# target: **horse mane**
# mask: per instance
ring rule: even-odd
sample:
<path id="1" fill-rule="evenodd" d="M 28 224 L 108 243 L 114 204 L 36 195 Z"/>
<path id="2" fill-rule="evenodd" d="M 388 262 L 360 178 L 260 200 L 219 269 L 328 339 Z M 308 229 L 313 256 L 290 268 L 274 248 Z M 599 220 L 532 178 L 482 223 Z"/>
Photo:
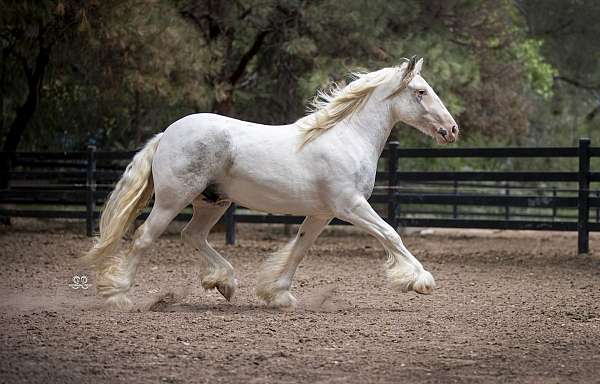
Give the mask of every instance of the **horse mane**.
<path id="1" fill-rule="evenodd" d="M 369 98 L 376 87 L 395 78 L 398 72 L 402 72 L 399 84 L 387 98 L 395 96 L 408 85 L 414 76 L 414 70 L 416 63 L 416 57 L 414 56 L 399 67 L 386 68 L 375 72 L 365 73 L 351 73 L 353 81 L 346 86 L 342 86 L 338 83 L 334 83 L 325 90 L 318 90 L 316 95 L 309 105 L 310 114 L 297 121 L 302 130 L 302 140 L 301 147 L 310 142 L 348 117 L 359 111 Z"/>

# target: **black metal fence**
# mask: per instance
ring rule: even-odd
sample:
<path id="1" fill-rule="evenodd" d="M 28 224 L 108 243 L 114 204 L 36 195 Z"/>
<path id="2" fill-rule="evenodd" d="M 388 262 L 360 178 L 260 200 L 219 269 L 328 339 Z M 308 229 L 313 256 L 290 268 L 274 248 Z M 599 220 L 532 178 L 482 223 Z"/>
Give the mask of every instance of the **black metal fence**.
<path id="1" fill-rule="evenodd" d="M 384 150 L 376 180 L 376 186 L 370 201 L 393 227 L 433 227 L 578 231 L 578 253 L 587 253 L 589 249 L 589 231 L 600 231 L 600 191 L 590 189 L 591 183 L 600 181 L 600 172 L 590 171 L 591 158 L 600 156 L 600 148 L 591 148 L 589 139 L 580 139 L 578 147 L 538 148 L 469 148 L 401 149 L 397 142 L 390 142 Z M 0 153 L 0 158 L 9 168 L 0 173 L 6 187 L 0 190 L 0 216 L 11 217 L 65 218 L 85 219 L 88 236 L 95 231 L 100 212 L 99 208 L 135 152 L 101 152 L 90 146 L 86 152 L 53 153 L 41 152 Z M 415 158 L 543 158 L 547 159 L 570 158 L 577 161 L 578 168 L 567 171 L 427 171 L 401 170 L 398 163 Z M 263 214 L 232 206 L 224 217 L 227 244 L 234 244 L 236 222 L 298 224 L 304 219 L 296 216 Z M 184 211 L 176 219 L 189 221 L 192 212 Z M 595 213 L 595 221 L 590 221 L 590 210 Z M 347 224 L 335 219 L 331 224 Z"/>
<path id="2" fill-rule="evenodd" d="M 454 205 L 453 218 L 438 218 L 404 217 L 390 212 L 389 219 L 395 225 L 427 227 L 509 229 L 551 230 L 562 231 L 578 231 L 578 253 L 585 253 L 589 252 L 589 231 L 599 231 L 598 210 L 600 203 L 598 192 L 589 190 L 591 182 L 600 181 L 600 172 L 590 172 L 590 158 L 600 156 L 600 148 L 590 148 L 590 139 L 580 139 L 578 147 L 541 148 L 462 148 L 440 149 L 406 149 L 398 151 L 398 158 L 407 157 L 432 157 L 489 158 L 493 157 L 528 158 L 542 157 L 550 159 L 557 158 L 577 158 L 578 169 L 571 171 L 506 171 L 424 172 L 397 172 L 396 182 L 450 181 L 454 183 L 463 182 L 503 182 L 576 184 L 577 188 L 565 188 L 566 196 L 557 196 L 558 187 L 544 188 L 544 193 L 512 195 L 508 193 L 503 194 L 461 193 L 446 194 L 442 193 L 396 193 L 393 203 L 397 204 L 392 210 L 404 204 L 441 204 Z M 508 212 L 504 218 L 488 219 L 456 218 L 456 206 L 496 206 L 504 207 L 507 213 L 510 207 L 542 208 L 551 209 L 553 215 L 532 215 L 535 219 L 526 219 L 521 214 L 519 219 L 510 219 Z M 557 215 L 557 209 L 571 209 L 577 211 L 576 221 Z M 596 223 L 590 223 L 590 208 L 596 208 Z M 392 165 L 397 163 L 391 158 Z M 506 188 L 507 193 L 512 189 Z"/>

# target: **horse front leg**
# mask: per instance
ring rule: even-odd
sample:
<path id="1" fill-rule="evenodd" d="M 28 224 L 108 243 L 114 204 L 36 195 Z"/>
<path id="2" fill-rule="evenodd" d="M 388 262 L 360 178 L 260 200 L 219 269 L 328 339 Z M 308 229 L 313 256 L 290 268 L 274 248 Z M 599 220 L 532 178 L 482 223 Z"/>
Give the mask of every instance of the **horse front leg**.
<path id="1" fill-rule="evenodd" d="M 256 290 L 257 296 L 264 300 L 268 305 L 279 307 L 294 307 L 297 301 L 291 293 L 289 292 L 294 274 L 306 251 L 314 242 L 319 235 L 329 222 L 332 217 L 324 217 L 308 216 L 301 225 L 295 238 L 280 250 L 274 253 L 266 260 L 258 277 L 258 281 Z"/>
<path id="2" fill-rule="evenodd" d="M 412 290 L 418 293 L 425 294 L 431 294 L 436 285 L 433 277 L 411 253 L 405 246 L 396 230 L 393 228 L 378 215 L 364 198 L 360 197 L 357 203 L 351 205 L 351 208 L 337 213 L 337 217 L 354 225 L 366 231 L 378 239 L 388 254 L 387 271 L 387 276 L 393 286 L 397 287 L 404 292 Z"/>

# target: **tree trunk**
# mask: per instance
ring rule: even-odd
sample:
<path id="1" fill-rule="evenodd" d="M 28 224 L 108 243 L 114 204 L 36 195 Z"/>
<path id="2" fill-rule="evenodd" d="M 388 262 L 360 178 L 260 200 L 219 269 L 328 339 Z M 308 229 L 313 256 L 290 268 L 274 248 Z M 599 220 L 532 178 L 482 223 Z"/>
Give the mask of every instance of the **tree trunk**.
<path id="1" fill-rule="evenodd" d="M 13 157 L 10 153 L 15 153 L 25 130 L 32 118 L 37 108 L 38 104 L 44 75 L 50 56 L 50 48 L 45 47 L 41 47 L 35 62 L 35 66 L 33 71 L 24 64 L 24 70 L 26 74 L 28 90 L 27 96 L 24 103 L 17 109 L 16 117 L 10 125 L 2 150 L 9 153 L 9 156 L 3 157 L 0 161 L 0 171 L 9 172 L 10 168 L 10 163 Z M 8 173 L 0 181 L 0 189 L 4 189 L 8 188 L 10 182 Z"/>
<path id="2" fill-rule="evenodd" d="M 44 75 L 46 67 L 49 61 L 50 53 L 50 49 L 41 47 L 32 73 L 25 68 L 27 74 L 28 92 L 25 102 L 17 109 L 17 113 L 15 119 L 11 124 L 3 147 L 3 151 L 10 152 L 15 152 L 18 146 L 22 136 L 27 126 L 31 120 L 37 108 L 38 104 Z"/>

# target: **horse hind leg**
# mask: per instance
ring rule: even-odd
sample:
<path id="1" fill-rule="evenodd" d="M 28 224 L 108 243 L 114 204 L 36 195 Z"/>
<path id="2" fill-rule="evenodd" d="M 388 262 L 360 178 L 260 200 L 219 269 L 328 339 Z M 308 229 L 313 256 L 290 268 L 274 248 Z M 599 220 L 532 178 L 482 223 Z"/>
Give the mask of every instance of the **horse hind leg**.
<path id="1" fill-rule="evenodd" d="M 115 257 L 112 263 L 98 276 L 97 287 L 98 294 L 106 299 L 108 304 L 114 305 L 119 308 L 127 308 L 131 306 L 131 302 L 126 294 L 133 285 L 135 276 L 140 260 L 141 256 L 150 246 L 164 231 L 168 225 L 189 202 L 180 201 L 175 204 L 164 204 L 157 198 L 148 219 L 135 231 L 133 243 L 128 253 L 123 257 Z"/>
<path id="2" fill-rule="evenodd" d="M 225 299 L 229 301 L 233 295 L 237 287 L 237 283 L 232 265 L 215 250 L 209 243 L 207 239 L 210 231 L 231 204 L 229 201 L 221 201 L 214 203 L 206 202 L 202 197 L 198 197 L 193 203 L 193 215 L 192 219 L 182 231 L 182 238 L 184 242 L 200 252 L 200 254 L 208 261 L 208 268 L 207 273 L 202 276 L 201 283 L 204 289 L 209 290 L 215 288 L 222 294 Z"/>

